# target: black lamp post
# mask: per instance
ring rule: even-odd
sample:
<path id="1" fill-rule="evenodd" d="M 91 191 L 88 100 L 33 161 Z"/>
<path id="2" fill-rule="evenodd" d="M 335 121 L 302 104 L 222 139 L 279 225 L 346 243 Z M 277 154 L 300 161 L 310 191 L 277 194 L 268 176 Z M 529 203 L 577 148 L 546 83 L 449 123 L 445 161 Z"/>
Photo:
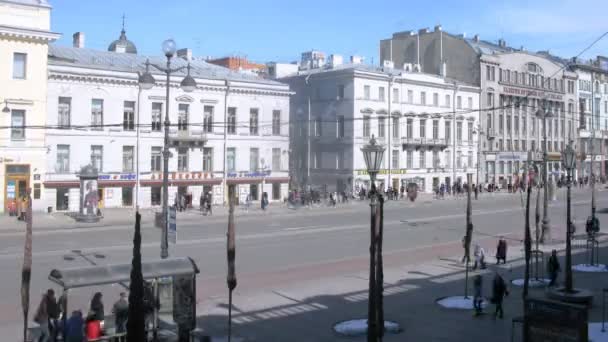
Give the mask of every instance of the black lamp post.
<path id="1" fill-rule="evenodd" d="M 378 203 L 379 199 L 375 185 L 376 176 L 381 168 L 385 147 L 378 145 L 376 140 L 373 135 L 369 143 L 361 148 L 364 158 L 371 183 L 370 200 L 371 216 L 370 239 L 370 266 L 369 289 L 368 312 L 368 318 L 367 341 L 372 342 L 381 341 L 384 329 L 384 325 L 382 305 L 382 287 L 383 275 L 381 250 L 382 252 L 382 226 L 381 222 L 382 212 L 380 212 L 380 220 L 378 220 Z M 382 208 L 381 202 L 380 208 Z"/>
<path id="2" fill-rule="evenodd" d="M 572 265 L 571 250 L 571 236 L 572 232 L 571 221 L 571 174 L 572 170 L 575 166 L 576 160 L 576 152 L 569 143 L 566 148 L 562 153 L 562 162 L 563 166 L 567 171 L 567 221 L 566 244 L 566 255 L 565 278 L 565 292 L 569 293 L 573 292 Z"/>
<path id="3" fill-rule="evenodd" d="M 542 119 L 543 123 L 543 171 L 542 176 L 544 196 L 543 207 L 543 217 L 542 224 L 541 243 L 544 243 L 547 236 L 550 236 L 550 220 L 548 214 L 548 188 L 549 184 L 547 179 L 548 175 L 548 156 L 547 152 L 548 148 L 547 136 L 546 123 L 547 118 L 552 118 L 553 114 L 545 109 L 545 103 L 543 103 L 543 108 L 538 109 L 536 113 L 536 117 Z"/>
<path id="4" fill-rule="evenodd" d="M 2 113 L 6 114 L 10 113 L 10 108 L 8 106 L 8 100 L 5 99 L 4 102 L 4 106 L 2 110 Z"/>
<path id="5" fill-rule="evenodd" d="M 156 82 L 149 69 L 150 65 L 162 72 L 166 74 L 166 92 L 164 130 L 163 167 L 162 207 L 162 213 L 161 254 L 163 259 L 168 257 L 168 221 L 167 217 L 168 209 L 168 180 L 169 166 L 168 166 L 170 154 L 169 147 L 169 130 L 170 122 L 169 118 L 170 92 L 170 80 L 171 74 L 187 68 L 187 74 L 182 80 L 180 86 L 186 92 L 191 92 L 196 89 L 196 82 L 190 74 L 190 65 L 171 69 L 171 61 L 177 51 L 175 40 L 169 39 L 162 42 L 162 49 L 167 59 L 166 67 L 159 66 L 146 61 L 146 72 L 139 75 L 139 82 L 142 89 L 147 90 L 153 88 Z"/>

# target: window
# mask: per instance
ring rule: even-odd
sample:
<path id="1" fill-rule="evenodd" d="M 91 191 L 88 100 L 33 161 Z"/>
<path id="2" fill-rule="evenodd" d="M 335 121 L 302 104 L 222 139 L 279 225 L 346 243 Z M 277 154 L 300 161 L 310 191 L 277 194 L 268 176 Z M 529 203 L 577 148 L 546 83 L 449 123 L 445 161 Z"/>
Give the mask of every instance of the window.
<path id="1" fill-rule="evenodd" d="M 103 129 L 103 100 L 101 99 L 92 99 L 91 104 L 91 121 L 92 129 L 99 129 L 99 130 Z"/>
<path id="2" fill-rule="evenodd" d="M 407 102 L 411 104 L 412 102 L 413 104 L 413 92 L 412 90 L 408 90 L 407 92 L 408 100 Z"/>
<path id="3" fill-rule="evenodd" d="M 395 88 L 394 87 L 393 92 L 392 97 L 393 95 L 392 102 L 395 103 L 399 103 L 399 89 Z"/>
<path id="4" fill-rule="evenodd" d="M 103 172 L 103 146 L 101 145 L 92 145 L 91 148 L 91 165 L 99 172 Z"/>
<path id="5" fill-rule="evenodd" d="M 439 151 L 435 150 L 433 150 L 432 155 L 432 160 L 433 168 L 438 168 L 440 163 L 439 156 Z"/>
<path id="6" fill-rule="evenodd" d="M 123 130 L 134 130 L 135 121 L 134 110 L 135 106 L 135 102 L 131 101 L 124 101 L 123 106 Z"/>
<path id="7" fill-rule="evenodd" d="M 517 71 L 513 71 L 512 82 L 515 84 L 519 83 L 518 82 L 518 76 L 519 76 Z"/>
<path id="8" fill-rule="evenodd" d="M 504 127 L 503 116 L 501 113 L 499 116 L 499 133 L 501 133 L 502 135 Z"/>
<path id="9" fill-rule="evenodd" d="M 451 98 L 449 94 L 446 94 L 445 97 L 445 107 L 451 107 L 451 101 L 450 103 Z"/>
<path id="10" fill-rule="evenodd" d="M 152 108 L 151 115 L 152 113 L 151 122 L 151 130 L 157 132 L 161 131 L 162 125 L 162 117 L 163 103 L 156 102 L 152 102 Z"/>
<path id="11" fill-rule="evenodd" d="M 273 183 L 272 186 L 272 199 L 275 200 L 280 200 L 281 198 L 281 184 L 279 183 Z"/>
<path id="12" fill-rule="evenodd" d="M 413 151 L 411 150 L 407 150 L 406 155 L 406 167 L 409 169 L 413 168 Z"/>
<path id="13" fill-rule="evenodd" d="M 203 131 L 209 133 L 213 132 L 213 125 L 214 107 L 212 106 L 204 106 L 203 111 Z"/>
<path id="14" fill-rule="evenodd" d="M 495 81 L 495 68 L 493 65 L 491 68 L 491 81 Z"/>
<path id="15" fill-rule="evenodd" d="M 514 132 L 516 135 L 519 134 L 519 118 L 520 117 L 516 116 L 514 118 Z"/>
<path id="16" fill-rule="evenodd" d="M 123 164 L 122 171 L 125 172 L 133 172 L 134 158 L 134 147 L 132 146 L 123 146 L 123 152 L 122 150 L 123 160 Z"/>
<path id="17" fill-rule="evenodd" d="M 438 139 L 439 124 L 439 120 L 433 120 L 432 135 L 433 139 Z"/>
<path id="18" fill-rule="evenodd" d="M 392 154 L 391 165 L 393 169 L 399 169 L 399 151 L 398 149 L 390 151 Z"/>
<path id="19" fill-rule="evenodd" d="M 203 171 L 206 172 L 213 172 L 213 148 L 209 147 L 205 147 L 204 149 L 203 147 Z"/>
<path id="20" fill-rule="evenodd" d="M 409 138 L 413 138 L 413 119 L 409 118 L 408 118 L 406 122 L 406 136 Z"/>
<path id="21" fill-rule="evenodd" d="M 393 138 L 398 139 L 399 137 L 399 117 L 393 117 L 392 120 L 393 120 L 392 125 L 392 130 Z"/>
<path id="22" fill-rule="evenodd" d="M 273 148 L 272 151 L 272 171 L 280 171 L 281 169 L 281 149 L 279 148 Z"/>
<path id="23" fill-rule="evenodd" d="M 423 149 L 422 148 L 419 152 L 419 168 L 426 168 L 426 151 Z"/>
<path id="24" fill-rule="evenodd" d="M 24 79 L 26 78 L 26 74 L 27 54 L 23 53 L 14 53 L 13 56 L 13 79 Z"/>
<path id="25" fill-rule="evenodd" d="M 159 186 L 155 186 L 157 187 L 151 187 L 151 205 L 156 206 L 161 205 L 162 192 L 162 188 Z"/>
<path id="26" fill-rule="evenodd" d="M 499 151 L 504 151 L 504 148 L 503 139 L 499 139 Z"/>
<path id="27" fill-rule="evenodd" d="M 151 149 L 151 162 L 150 171 L 153 172 L 158 172 L 162 171 L 162 147 L 158 147 L 154 146 Z"/>
<path id="28" fill-rule="evenodd" d="M 467 165 L 468 167 L 472 167 L 474 166 L 473 159 L 473 151 L 468 151 L 467 160 Z"/>
<path id="29" fill-rule="evenodd" d="M 533 116 L 531 120 L 532 128 L 531 126 L 532 132 L 533 135 L 536 134 L 536 125 L 537 119 L 534 117 Z"/>
<path id="30" fill-rule="evenodd" d="M 458 143 L 460 144 L 462 141 L 462 129 L 463 127 L 462 122 L 457 122 L 457 127 L 456 138 Z"/>
<path id="31" fill-rule="evenodd" d="M 522 140 L 521 143 L 521 147 L 522 151 L 527 151 L 527 142 L 526 140 Z"/>
<path id="32" fill-rule="evenodd" d="M 486 80 L 491 81 L 491 67 L 488 65 L 486 65 Z"/>
<path id="33" fill-rule="evenodd" d="M 519 151 L 519 140 L 514 140 L 514 151 Z"/>
<path id="34" fill-rule="evenodd" d="M 522 118 L 522 132 L 524 136 L 527 136 L 527 123 L 528 119 L 527 115 L 524 115 Z"/>
<path id="35" fill-rule="evenodd" d="M 444 126 L 445 124 L 445 130 L 444 134 L 446 141 L 446 143 L 449 143 L 451 140 L 451 122 L 449 121 L 445 121 Z"/>
<path id="36" fill-rule="evenodd" d="M 251 135 L 258 135 L 258 116 L 259 110 L 256 108 L 251 108 L 250 111 L 249 133 Z"/>
<path id="37" fill-rule="evenodd" d="M 370 98 L 370 86 L 368 85 L 364 85 L 364 98 L 365 100 L 369 100 Z"/>
<path id="38" fill-rule="evenodd" d="M 178 171 L 183 172 L 188 171 L 188 148 L 178 148 L 178 168 L 177 166 Z"/>
<path id="39" fill-rule="evenodd" d="M 450 168 L 452 167 L 451 158 L 451 152 L 448 150 L 446 150 L 445 153 L 446 164 L 446 168 Z"/>
<path id="40" fill-rule="evenodd" d="M 227 171 L 230 172 L 235 172 L 236 170 L 236 148 L 232 147 L 228 148 L 227 149 L 227 158 L 226 156 L 227 162 Z"/>
<path id="41" fill-rule="evenodd" d="M 259 149 L 257 148 L 250 148 L 250 171 L 253 172 L 257 172 L 259 169 Z"/>
<path id="42" fill-rule="evenodd" d="M 426 134 L 426 120 L 424 119 L 420 119 L 419 124 L 419 132 L 420 138 L 425 138 Z"/>
<path id="43" fill-rule="evenodd" d="M 272 134 L 276 136 L 280 135 L 281 133 L 281 111 L 279 110 L 273 110 L 272 115 Z"/>
<path id="44" fill-rule="evenodd" d="M 474 131 L 473 126 L 473 122 L 468 122 L 467 125 L 467 135 L 468 135 L 467 139 L 469 142 L 473 142 L 473 133 Z"/>
<path id="45" fill-rule="evenodd" d="M 462 153 L 461 151 L 457 151 L 456 156 L 456 168 L 462 168 Z"/>
<path id="46" fill-rule="evenodd" d="M 379 87 L 379 101 L 385 101 L 385 88 L 383 87 Z"/>
<path id="47" fill-rule="evenodd" d="M 339 138 L 343 138 L 344 136 L 344 117 L 343 115 L 339 115 L 337 118 L 337 137 Z"/>
<path id="48" fill-rule="evenodd" d="M 512 140 L 508 139 L 506 141 L 506 149 L 507 151 L 511 151 L 512 149 L 511 141 Z"/>
<path id="49" fill-rule="evenodd" d="M 533 140 L 531 142 L 531 150 L 534 151 L 536 150 L 536 142 L 537 141 Z"/>
<path id="50" fill-rule="evenodd" d="M 228 108 L 227 119 L 227 134 L 236 134 L 236 108 L 234 107 L 230 107 Z"/>
<path id="51" fill-rule="evenodd" d="M 462 98 L 461 96 L 457 96 L 457 109 L 462 109 Z"/>
<path id="52" fill-rule="evenodd" d="M 385 136 L 385 117 L 378 117 L 378 137 L 380 138 L 384 138 Z"/>
<path id="53" fill-rule="evenodd" d="M 439 97 L 438 93 L 433 93 L 433 106 L 439 106 Z"/>
<path id="54" fill-rule="evenodd" d="M 34 199 L 40 199 L 41 195 L 41 185 L 40 183 L 36 183 L 34 184 L 33 193 Z"/>
<path id="55" fill-rule="evenodd" d="M 486 102 L 487 108 L 492 108 L 493 106 L 493 93 L 487 93 L 487 98 Z"/>
<path id="56" fill-rule="evenodd" d="M 11 110 L 11 140 L 25 140 L 25 110 Z"/>
<path id="57" fill-rule="evenodd" d="M 344 99 L 345 87 L 344 85 L 338 85 L 337 88 L 337 100 L 341 100 Z"/>
<path id="58" fill-rule="evenodd" d="M 421 92 L 420 95 L 420 104 L 422 105 L 426 105 L 426 92 Z"/>
<path id="59" fill-rule="evenodd" d="M 70 128 L 71 104 L 71 97 L 59 97 L 58 104 L 58 128 Z"/>
<path id="60" fill-rule="evenodd" d="M 321 163 L 322 159 L 321 158 L 322 156 L 321 151 L 315 151 L 313 163 L 313 167 L 317 169 L 320 169 L 321 167 Z"/>
<path id="61" fill-rule="evenodd" d="M 370 122 L 370 116 L 364 116 L 363 119 L 363 137 L 370 137 L 370 129 L 371 131 Z"/>
<path id="62" fill-rule="evenodd" d="M 558 129 L 559 129 L 557 120 L 551 120 L 554 121 L 554 135 L 553 135 L 556 139 L 558 136 Z"/>
<path id="63" fill-rule="evenodd" d="M 491 113 L 487 113 L 486 125 L 488 132 L 489 133 L 492 127 L 492 115 Z"/>
<path id="64" fill-rule="evenodd" d="M 315 136 L 319 137 L 322 136 L 322 122 L 320 117 L 316 117 L 314 120 L 314 128 Z"/>
<path id="65" fill-rule="evenodd" d="M 70 167 L 70 145 L 57 145 L 57 155 L 56 172 L 59 173 L 69 173 Z"/>
<path id="66" fill-rule="evenodd" d="M 565 135 L 565 130 L 564 119 L 561 119 L 560 121 L 560 125 L 561 137 L 563 138 Z"/>
<path id="67" fill-rule="evenodd" d="M 507 134 L 511 134 L 511 130 L 512 126 L 511 125 L 511 115 L 507 115 L 506 118 L 506 124 L 507 130 Z"/>

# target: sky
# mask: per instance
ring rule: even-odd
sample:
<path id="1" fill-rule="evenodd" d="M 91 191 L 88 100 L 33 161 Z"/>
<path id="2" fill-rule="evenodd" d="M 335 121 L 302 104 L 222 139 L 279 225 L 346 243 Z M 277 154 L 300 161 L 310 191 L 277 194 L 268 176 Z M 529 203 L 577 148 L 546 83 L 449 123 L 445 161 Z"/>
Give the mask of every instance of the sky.
<path id="1" fill-rule="evenodd" d="M 85 32 L 85 47 L 106 50 L 109 44 L 119 37 L 123 13 L 126 17 L 127 37 L 136 44 L 141 55 L 161 55 L 161 41 L 171 37 L 177 42 L 178 48 L 191 48 L 195 56 L 220 57 L 230 55 L 240 55 L 257 62 L 289 62 L 299 60 L 301 52 L 313 49 L 345 56 L 360 55 L 369 63 L 378 64 L 380 40 L 390 37 L 394 32 L 434 27 L 440 23 L 444 31 L 469 37 L 479 33 L 481 39 L 494 42 L 504 38 L 508 45 L 517 48 L 524 46 L 528 51 L 546 50 L 567 59 L 578 54 L 608 29 L 606 18 L 608 0 L 507 0 L 499 1 L 477 0 L 466 1 L 354 0 L 343 1 L 313 0 L 298 1 L 282 0 L 221 0 L 217 1 L 199 0 L 48 0 L 53 7 L 52 18 L 52 30 L 64 34 L 57 44 L 70 45 L 73 32 Z M 608 55 L 608 37 L 606 37 L 581 56 L 585 58 L 593 58 L 598 55 Z"/>

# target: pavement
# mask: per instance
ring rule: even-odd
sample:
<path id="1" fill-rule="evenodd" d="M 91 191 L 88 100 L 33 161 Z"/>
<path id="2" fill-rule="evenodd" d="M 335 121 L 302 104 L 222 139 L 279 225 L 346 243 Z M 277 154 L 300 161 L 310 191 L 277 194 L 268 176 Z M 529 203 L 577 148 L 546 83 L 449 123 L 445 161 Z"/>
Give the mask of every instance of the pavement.
<path id="1" fill-rule="evenodd" d="M 265 212 L 238 212 L 236 221 L 237 241 L 236 261 L 238 284 L 234 300 L 235 333 L 247 341 L 333 341 L 342 339 L 331 332 L 332 324 L 342 320 L 365 317 L 369 242 L 369 205 L 365 202 L 356 201 L 335 208 L 321 207 L 290 209 L 277 205 Z M 460 242 L 465 226 L 465 200 L 435 200 L 421 196 L 415 201 L 388 201 L 385 206 L 385 243 L 386 318 L 400 323 L 404 328 L 403 334 L 386 337 L 385 341 L 456 341 L 485 336 L 498 332 L 507 338 L 510 321 L 471 320 L 470 313 L 456 313 L 437 307 L 433 301 L 440 296 L 463 294 L 463 267 L 456 262 L 462 252 Z M 117 209 L 115 213 L 106 209 L 102 227 L 68 223 L 44 226 L 41 218 L 34 217 L 34 256 L 30 312 L 35 310 L 42 292 L 53 285 L 46 279 L 52 268 L 131 262 L 132 212 Z M 217 209 L 212 217 L 205 217 L 196 212 L 178 213 L 178 243 L 170 246 L 170 256 L 191 256 L 201 270 L 197 283 L 199 325 L 204 332 L 218 337 L 226 333 L 226 216 Z M 474 241 L 484 245 L 488 255 L 493 254 L 497 236 L 505 236 L 509 242 L 511 263 L 500 269 L 519 278 L 523 274 L 517 260 L 523 234 L 523 196 L 519 194 L 497 195 L 483 193 L 478 201 L 473 201 Z M 11 281 L 0 282 L 0 291 L 9 295 L 0 297 L 0 334 L 10 340 L 16 340 L 20 329 L 19 283 L 23 252 L 23 225 L 13 219 L 0 222 L 0 274 Z M 121 286 L 102 286 L 70 291 L 70 307 L 86 309 L 92 293 L 102 291 L 107 308 L 118 296 Z M 552 244 L 559 245 L 565 235 L 564 191 L 559 191 L 549 208 L 552 230 Z M 148 217 L 142 224 L 142 255 L 144 260 L 158 259 L 159 250 L 159 231 Z M 573 193 L 572 212 L 578 223 L 584 220 L 590 211 L 588 188 Z M 606 274 L 576 274 L 575 281 L 591 288 L 603 286 Z M 608 193 L 598 191 L 598 216 L 601 223 L 606 217 L 605 211 Z M 521 308 L 521 300 L 507 303 L 508 317 Z M 515 289 L 511 298 L 522 298 Z M 603 249 L 599 261 L 606 257 Z M 82 256 L 73 253 L 77 248 Z"/>

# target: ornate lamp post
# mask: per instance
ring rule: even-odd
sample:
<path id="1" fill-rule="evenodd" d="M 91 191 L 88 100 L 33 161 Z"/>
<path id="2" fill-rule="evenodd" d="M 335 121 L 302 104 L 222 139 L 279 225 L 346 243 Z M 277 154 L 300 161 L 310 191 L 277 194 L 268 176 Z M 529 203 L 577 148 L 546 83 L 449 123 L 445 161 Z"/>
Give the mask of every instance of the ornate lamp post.
<path id="1" fill-rule="evenodd" d="M 190 92 L 197 88 L 196 82 L 190 74 L 190 65 L 171 69 L 171 61 L 176 52 L 176 44 L 174 40 L 169 39 L 162 42 L 162 48 L 167 60 L 166 67 L 159 66 L 146 61 L 146 72 L 139 76 L 140 87 L 145 90 L 151 89 L 156 83 L 154 78 L 149 69 L 149 65 L 166 74 L 166 92 L 164 128 L 163 166 L 162 206 L 161 257 L 163 259 L 168 257 L 168 238 L 167 240 L 168 226 L 167 214 L 168 212 L 168 180 L 169 166 L 168 166 L 170 154 L 169 147 L 169 132 L 170 122 L 169 118 L 170 96 L 170 80 L 171 74 L 187 68 L 187 76 L 181 80 L 181 87 L 185 92 Z"/>
<path id="2" fill-rule="evenodd" d="M 382 228 L 378 221 L 377 215 L 378 197 L 375 185 L 376 176 L 381 166 L 385 148 L 377 143 L 373 135 L 369 143 L 361 148 L 364 158 L 371 183 L 370 201 L 371 215 L 370 244 L 370 266 L 369 289 L 367 342 L 375 342 L 381 340 L 384 329 L 384 323 L 382 309 L 382 258 L 381 254 L 382 242 Z"/>
<path id="3" fill-rule="evenodd" d="M 571 236 L 572 232 L 571 225 L 571 173 L 575 166 L 576 160 L 576 153 L 571 144 L 570 143 L 562 153 L 562 162 L 563 166 L 567 171 L 567 222 L 566 245 L 566 254 L 565 277 L 565 292 L 569 293 L 573 292 L 572 268 L 571 249 Z"/>
<path id="4" fill-rule="evenodd" d="M 543 202 L 543 215 L 542 226 L 541 243 L 544 243 L 545 239 L 545 234 L 549 235 L 550 229 L 550 222 L 548 214 L 548 183 L 547 179 L 548 175 L 548 167 L 547 142 L 546 119 L 553 116 L 551 112 L 546 111 L 543 103 L 543 108 L 538 109 L 536 116 L 541 119 L 542 119 L 543 123 L 543 171 L 542 173 L 544 197 Z"/>

